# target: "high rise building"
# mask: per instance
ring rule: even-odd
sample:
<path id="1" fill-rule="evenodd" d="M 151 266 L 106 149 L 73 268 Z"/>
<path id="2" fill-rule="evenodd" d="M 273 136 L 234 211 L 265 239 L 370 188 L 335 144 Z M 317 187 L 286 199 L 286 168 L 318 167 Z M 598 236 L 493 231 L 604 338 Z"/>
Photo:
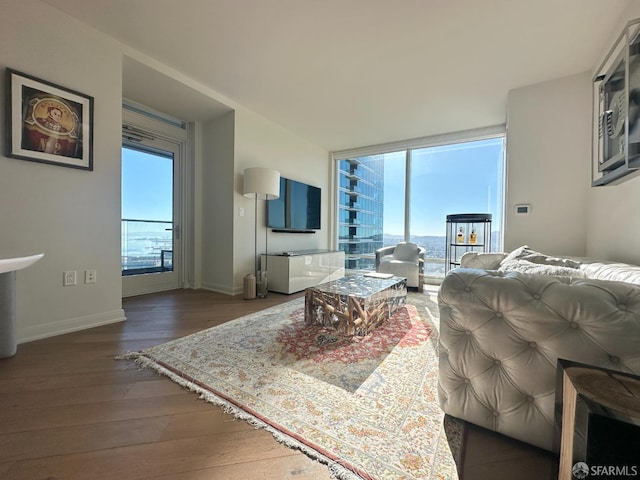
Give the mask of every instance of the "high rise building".
<path id="1" fill-rule="evenodd" d="M 339 161 L 339 203 L 338 239 L 339 249 L 345 252 L 345 270 L 375 270 L 375 250 L 383 246 L 384 164 L 383 155 L 374 155 L 347 159 Z"/>

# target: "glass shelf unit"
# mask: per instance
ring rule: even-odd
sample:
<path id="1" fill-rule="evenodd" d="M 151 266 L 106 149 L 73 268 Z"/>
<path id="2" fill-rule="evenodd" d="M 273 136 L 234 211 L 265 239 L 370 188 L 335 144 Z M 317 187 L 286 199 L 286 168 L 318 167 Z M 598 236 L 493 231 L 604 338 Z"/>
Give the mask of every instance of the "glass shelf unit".
<path id="1" fill-rule="evenodd" d="M 445 272 L 460 266 L 460 259 L 463 254 L 471 251 L 489 253 L 491 248 L 491 226 L 492 214 L 479 214 L 455 214 L 447 215 L 446 220 L 446 247 Z"/>
<path id="2" fill-rule="evenodd" d="M 593 77 L 592 173 L 592 186 L 600 186 L 620 183 L 640 172 L 640 19 L 629 21 Z"/>

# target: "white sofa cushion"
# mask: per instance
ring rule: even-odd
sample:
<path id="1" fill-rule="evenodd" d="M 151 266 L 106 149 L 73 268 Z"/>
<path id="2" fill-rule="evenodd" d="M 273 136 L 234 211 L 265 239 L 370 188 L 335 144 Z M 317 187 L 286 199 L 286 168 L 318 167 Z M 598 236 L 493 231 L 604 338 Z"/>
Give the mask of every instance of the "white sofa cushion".
<path id="1" fill-rule="evenodd" d="M 461 267 L 470 268 L 476 268 L 488 270 L 498 269 L 500 263 L 507 255 L 507 253 L 492 253 L 470 252 L 466 252 L 461 256 L 460 265 Z"/>
<path id="2" fill-rule="evenodd" d="M 617 262 L 601 262 L 585 259 L 582 263 L 580 269 L 585 273 L 586 277 L 594 279 L 625 282 L 640 285 L 640 266 L 635 266 Z"/>

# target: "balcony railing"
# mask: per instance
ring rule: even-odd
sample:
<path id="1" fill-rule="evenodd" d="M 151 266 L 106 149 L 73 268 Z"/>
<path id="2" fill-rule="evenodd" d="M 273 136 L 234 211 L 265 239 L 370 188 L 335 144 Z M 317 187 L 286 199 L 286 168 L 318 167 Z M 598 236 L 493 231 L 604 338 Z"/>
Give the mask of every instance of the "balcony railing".
<path id="1" fill-rule="evenodd" d="M 122 219 L 121 226 L 121 262 L 123 275 L 132 275 L 173 271 L 173 222 L 136 219 Z"/>

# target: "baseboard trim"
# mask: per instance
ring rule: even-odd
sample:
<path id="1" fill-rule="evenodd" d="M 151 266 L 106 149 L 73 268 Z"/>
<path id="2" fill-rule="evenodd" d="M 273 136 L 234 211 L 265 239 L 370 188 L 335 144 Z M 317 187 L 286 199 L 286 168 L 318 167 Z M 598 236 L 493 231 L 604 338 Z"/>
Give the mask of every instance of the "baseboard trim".
<path id="1" fill-rule="evenodd" d="M 215 292 L 233 296 L 244 293 L 242 287 L 235 287 L 231 289 L 227 286 L 217 284 L 213 283 L 202 282 L 201 287 L 202 289 Z"/>
<path id="2" fill-rule="evenodd" d="M 125 311 L 122 309 L 85 316 L 67 319 L 50 323 L 22 328 L 18 328 L 18 337 L 17 341 L 19 344 L 83 330 L 105 325 L 121 322 L 126 320 Z"/>

